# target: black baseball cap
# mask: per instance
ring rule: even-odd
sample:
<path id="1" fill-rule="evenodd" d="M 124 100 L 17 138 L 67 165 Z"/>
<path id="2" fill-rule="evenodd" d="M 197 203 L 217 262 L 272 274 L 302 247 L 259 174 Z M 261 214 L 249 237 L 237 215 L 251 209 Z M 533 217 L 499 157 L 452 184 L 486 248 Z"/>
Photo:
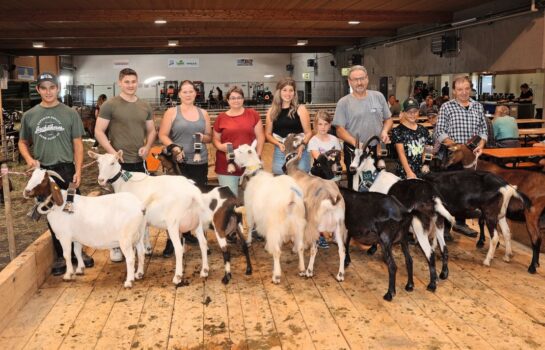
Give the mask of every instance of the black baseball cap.
<path id="1" fill-rule="evenodd" d="M 432 111 L 428 111 L 427 114 L 428 117 L 438 116 L 438 112 L 435 110 L 430 110 Z"/>
<path id="2" fill-rule="evenodd" d="M 43 72 L 45 73 L 40 74 L 37 80 L 37 84 L 38 86 L 42 83 L 46 81 L 48 81 L 56 85 L 57 86 L 59 86 L 58 79 L 56 75 L 52 73 L 47 72 Z"/>
<path id="3" fill-rule="evenodd" d="M 418 109 L 420 108 L 420 105 L 417 100 L 412 98 L 408 98 L 408 99 L 404 101 L 403 106 L 403 111 L 407 112 L 408 111 L 413 108 Z"/>

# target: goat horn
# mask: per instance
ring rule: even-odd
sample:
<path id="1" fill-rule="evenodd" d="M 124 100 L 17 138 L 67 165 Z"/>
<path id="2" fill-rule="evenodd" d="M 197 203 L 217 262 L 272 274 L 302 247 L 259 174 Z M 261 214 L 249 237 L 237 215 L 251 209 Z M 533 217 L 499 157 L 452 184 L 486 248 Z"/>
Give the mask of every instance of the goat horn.
<path id="1" fill-rule="evenodd" d="M 364 153 L 365 151 L 369 145 L 371 141 L 376 140 L 379 142 L 382 141 L 376 136 L 377 135 L 373 136 L 366 142 L 364 148 L 363 146 Z"/>
<path id="2" fill-rule="evenodd" d="M 46 170 L 46 173 L 53 177 L 55 177 L 63 182 L 65 182 L 65 180 L 56 172 L 52 170 Z"/>
<path id="3" fill-rule="evenodd" d="M 359 148 L 360 145 L 359 134 L 356 134 L 356 138 L 355 147 L 356 149 Z"/>

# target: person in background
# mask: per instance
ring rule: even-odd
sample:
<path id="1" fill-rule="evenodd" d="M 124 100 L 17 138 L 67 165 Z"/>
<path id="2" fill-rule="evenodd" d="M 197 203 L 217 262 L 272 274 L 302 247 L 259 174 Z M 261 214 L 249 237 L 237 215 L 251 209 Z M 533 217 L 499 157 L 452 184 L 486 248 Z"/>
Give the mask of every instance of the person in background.
<path id="1" fill-rule="evenodd" d="M 516 147 L 520 147 L 519 135 L 518 126 L 514 117 L 509 116 L 509 107 L 500 105 L 496 107 L 495 115 L 492 121 L 493 133 L 494 138 L 496 142 L 496 146 L 503 148 Z"/>
<path id="2" fill-rule="evenodd" d="M 50 177 L 60 188 L 66 190 L 71 183 L 76 188 L 80 187 L 83 158 L 83 145 L 82 138 L 84 130 L 80 116 L 74 110 L 58 101 L 59 83 L 57 78 L 54 74 L 44 72 L 38 76 L 36 89 L 41 98 L 40 103 L 24 113 L 21 123 L 20 134 L 18 145 L 20 153 L 30 168 L 41 168 L 54 171 L 61 176 L 62 180 L 55 177 Z M 56 256 L 52 268 L 52 274 L 56 276 L 66 273 L 66 263 L 63 257 L 62 246 L 48 222 Z M 94 266 L 94 260 L 82 251 L 84 263 L 86 268 Z M 76 260 L 72 244 L 72 261 Z"/>
<path id="3" fill-rule="evenodd" d="M 395 146 L 398 155 L 399 161 L 397 165 L 397 175 L 402 178 L 413 179 L 421 176 L 425 146 L 433 144 L 433 140 L 428 130 L 423 126 L 417 123 L 419 112 L 419 105 L 417 100 L 410 98 L 403 102 L 403 113 L 404 117 L 400 125 L 392 130 L 392 142 Z"/>
<path id="4" fill-rule="evenodd" d="M 433 112 L 437 113 L 438 109 L 434 102 L 433 96 L 429 95 L 425 97 L 425 101 L 420 105 L 419 115 L 423 116 L 427 116 L 429 112 Z"/>
<path id="5" fill-rule="evenodd" d="M 298 103 L 298 98 L 296 90 L 296 82 L 291 78 L 283 78 L 277 84 L 273 97 L 272 105 L 267 112 L 266 118 L 265 133 L 267 141 L 275 146 L 273 160 L 272 172 L 276 175 L 283 174 L 282 167 L 285 162 L 284 145 L 275 136 L 284 138 L 291 133 L 304 133 L 304 139 L 298 150 L 298 155 L 300 160 L 298 168 L 307 173 L 310 171 L 310 161 L 309 154 L 304 150 L 309 141 L 312 136 L 309 113 L 304 105 Z"/>
<path id="6" fill-rule="evenodd" d="M 101 106 L 95 129 L 95 138 L 108 154 L 116 154 L 118 150 L 123 150 L 123 155 L 120 162 L 122 170 L 132 172 L 146 172 L 145 160 L 155 140 L 157 135 L 153 119 L 153 111 L 150 105 L 136 96 L 138 85 L 138 75 L 132 68 L 125 68 L 119 72 L 118 83 L 121 91 L 119 95 L 108 100 Z M 110 252 L 110 261 L 119 262 L 124 260 L 120 248 L 113 248 Z M 108 129 L 108 135 L 105 134 Z"/>
<path id="7" fill-rule="evenodd" d="M 450 95 L 450 89 L 448 83 L 449 82 L 445 82 L 445 83 L 442 89 L 441 90 L 441 96 L 446 96 L 447 98 L 448 99 Z"/>
<path id="8" fill-rule="evenodd" d="M 401 107 L 399 102 L 396 98 L 395 95 L 390 95 L 388 99 L 388 105 L 392 116 L 399 116 L 401 112 Z"/>
<path id="9" fill-rule="evenodd" d="M 350 68 L 348 74 L 348 82 L 354 92 L 341 98 L 337 104 L 333 124 L 336 128 L 337 137 L 344 141 L 343 148 L 344 161 L 347 169 L 348 169 L 352 160 L 352 156 L 356 142 L 356 136 L 359 137 L 361 142 L 365 142 L 374 136 L 378 136 L 383 143 L 388 143 L 390 139 L 388 134 L 393 125 L 393 120 L 387 103 L 381 92 L 366 89 L 369 82 L 367 71 L 362 65 L 355 65 Z M 348 183 L 348 188 L 352 188 L 352 183 L 353 175 L 349 172 L 347 173 Z M 376 156 L 378 143 L 373 141 L 370 145 Z M 382 166 L 378 161 L 377 163 L 378 168 Z"/>
<path id="10" fill-rule="evenodd" d="M 488 137 L 486 124 L 483 106 L 479 103 L 470 98 L 471 90 L 471 82 L 467 76 L 463 76 L 455 79 L 453 85 L 454 99 L 444 103 L 439 111 L 438 121 L 435 130 L 435 138 L 440 142 L 447 147 L 460 143 L 466 144 L 470 139 L 476 135 L 480 136 L 481 140 L 473 152 L 478 156 L 481 154 Z M 469 228 L 466 224 L 464 218 L 456 218 L 456 224 L 453 229 L 469 237 L 477 237 L 477 232 Z M 463 170 L 462 164 L 458 162 L 448 170 Z"/>
<path id="11" fill-rule="evenodd" d="M 218 176 L 218 181 L 221 186 L 228 186 L 236 196 L 238 193 L 239 179 L 243 172 L 241 168 L 235 167 L 231 173 L 228 165 L 235 165 L 227 160 L 228 144 L 231 144 L 233 150 L 244 143 L 249 145 L 255 140 L 257 140 L 256 150 L 258 155 L 261 156 L 265 139 L 261 119 L 259 115 L 254 109 L 244 108 L 244 94 L 242 89 L 237 86 L 233 86 L 227 91 L 226 98 L 230 108 L 225 112 L 219 114 L 213 126 L 213 143 L 217 150 L 216 154 L 215 171 Z"/>
<path id="12" fill-rule="evenodd" d="M 212 141 L 210 117 L 206 111 L 195 106 L 196 90 L 192 82 L 188 80 L 184 80 L 181 84 L 180 90 L 178 95 L 182 104 L 178 106 L 167 109 L 162 119 L 159 131 L 159 138 L 162 144 L 173 151 L 179 152 L 176 160 L 178 163 L 181 175 L 194 181 L 197 185 L 206 185 L 208 180 L 208 153 L 206 145 Z M 169 238 L 163 252 L 163 256 L 167 258 L 173 255 L 174 250 L 172 242 Z M 198 243 L 198 239 L 189 232 L 185 232 L 183 236 L 186 242 L 194 244 Z M 196 151 L 195 143 L 202 147 Z"/>
<path id="13" fill-rule="evenodd" d="M 520 87 L 521 91 L 521 93 L 518 99 L 518 102 L 523 103 L 532 103 L 533 99 L 533 93 L 532 89 L 530 89 L 527 83 L 523 83 Z"/>
<path id="14" fill-rule="evenodd" d="M 105 94 L 101 94 L 97 99 L 97 100 L 95 108 L 95 122 L 97 118 L 98 118 L 100 109 L 102 105 L 107 100 L 107 96 Z M 95 141 L 92 147 L 94 149 L 96 149 L 99 145 L 98 139 L 97 141 L 95 138 Z"/>

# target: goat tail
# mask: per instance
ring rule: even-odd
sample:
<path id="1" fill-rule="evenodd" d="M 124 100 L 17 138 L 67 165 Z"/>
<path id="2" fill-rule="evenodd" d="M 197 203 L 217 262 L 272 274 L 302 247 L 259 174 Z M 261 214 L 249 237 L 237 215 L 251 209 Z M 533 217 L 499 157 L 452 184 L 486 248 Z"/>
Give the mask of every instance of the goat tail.
<path id="1" fill-rule="evenodd" d="M 434 199 L 435 203 L 434 208 L 436 213 L 437 213 L 443 217 L 447 220 L 453 225 L 455 221 L 455 219 L 450 213 L 444 206 L 440 198 L 436 197 Z"/>
<path id="2" fill-rule="evenodd" d="M 515 189 L 514 196 L 514 197 L 518 199 L 522 202 L 523 206 L 524 209 L 528 209 L 532 206 L 532 202 L 530 198 L 524 193 L 517 190 L 517 186 L 511 186 Z"/>
<path id="3" fill-rule="evenodd" d="M 505 216 L 507 212 L 508 206 L 510 201 L 512 197 L 519 199 L 524 203 L 524 201 L 522 197 L 517 190 L 517 188 L 518 187 L 507 184 L 499 189 L 499 190 L 503 197 L 503 199 L 499 215 L 500 218 Z"/>

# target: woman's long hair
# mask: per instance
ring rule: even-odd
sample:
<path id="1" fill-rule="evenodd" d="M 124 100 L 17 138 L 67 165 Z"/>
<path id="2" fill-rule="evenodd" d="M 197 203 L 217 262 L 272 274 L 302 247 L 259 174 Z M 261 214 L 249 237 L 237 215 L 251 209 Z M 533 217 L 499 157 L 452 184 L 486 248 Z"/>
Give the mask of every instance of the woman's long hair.
<path id="1" fill-rule="evenodd" d="M 298 98 L 295 81 L 291 77 L 287 77 L 280 80 L 277 84 L 275 92 L 274 92 L 270 115 L 271 121 L 274 122 L 280 113 L 282 108 L 282 100 L 280 95 L 280 91 L 286 86 L 292 86 L 294 90 L 294 94 L 293 98 L 290 103 L 288 117 L 294 118 L 298 108 Z"/>

